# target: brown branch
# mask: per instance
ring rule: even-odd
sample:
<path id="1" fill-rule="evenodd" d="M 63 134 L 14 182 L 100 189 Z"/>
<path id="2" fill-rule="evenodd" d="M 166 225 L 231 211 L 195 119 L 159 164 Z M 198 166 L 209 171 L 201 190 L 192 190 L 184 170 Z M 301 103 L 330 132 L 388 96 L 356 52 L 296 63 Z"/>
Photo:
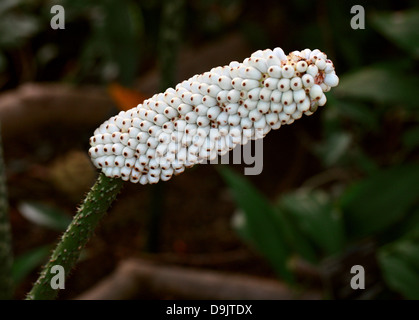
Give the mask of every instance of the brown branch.
<path id="1" fill-rule="evenodd" d="M 252 299 L 274 300 L 291 299 L 322 299 L 321 293 L 314 291 L 307 291 L 299 295 L 286 286 L 278 281 L 243 275 L 232 274 L 191 268 L 186 268 L 175 266 L 161 265 L 138 259 L 132 259 L 121 262 L 113 273 L 89 290 L 76 298 L 82 300 L 138 299 L 165 299 L 169 298 L 182 299 L 211 299 L 222 300 L 243 299 L 247 300 Z"/>
<path id="2" fill-rule="evenodd" d="M 4 138 L 11 137 L 24 131 L 29 132 L 50 123 L 56 122 L 62 124 L 76 124 L 79 126 L 97 126 L 97 123 L 108 118 L 113 112 L 114 104 L 107 94 L 105 90 L 99 87 L 89 86 L 85 86 L 77 87 L 64 84 L 48 83 L 39 84 L 31 83 L 27 83 L 16 89 L 0 94 L 0 121 L 2 122 Z"/>

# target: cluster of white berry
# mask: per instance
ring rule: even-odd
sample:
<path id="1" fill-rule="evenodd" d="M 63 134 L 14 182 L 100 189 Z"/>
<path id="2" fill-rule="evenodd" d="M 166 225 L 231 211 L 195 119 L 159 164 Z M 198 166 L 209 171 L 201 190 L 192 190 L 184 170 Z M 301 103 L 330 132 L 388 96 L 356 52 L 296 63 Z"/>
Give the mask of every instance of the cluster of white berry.
<path id="1" fill-rule="evenodd" d="M 193 77 L 164 92 L 156 95 L 134 108 L 120 113 L 106 121 L 96 130 L 90 140 L 91 147 L 89 153 L 95 166 L 102 169 L 106 176 L 144 184 L 170 180 L 171 176 L 183 172 L 185 168 L 223 155 L 239 144 L 246 144 L 248 140 L 262 138 L 272 129 L 277 129 L 286 124 L 290 124 L 304 115 L 310 115 L 326 103 L 325 93 L 338 84 L 339 80 L 335 73 L 333 64 L 324 53 L 317 49 L 291 52 L 288 56 L 279 48 L 272 50 L 257 51 L 240 63 L 235 61 L 226 66 L 214 68 L 210 71 Z"/>

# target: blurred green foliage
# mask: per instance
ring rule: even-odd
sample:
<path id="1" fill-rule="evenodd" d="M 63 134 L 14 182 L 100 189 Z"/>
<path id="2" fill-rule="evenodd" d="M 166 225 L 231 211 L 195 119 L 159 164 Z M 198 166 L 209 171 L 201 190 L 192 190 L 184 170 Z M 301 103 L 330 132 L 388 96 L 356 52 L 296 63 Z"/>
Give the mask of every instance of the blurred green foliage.
<path id="1" fill-rule="evenodd" d="M 289 282 L 294 282 L 292 273 L 287 269 L 286 260 L 292 252 L 290 245 L 298 245 L 294 238 L 289 238 L 294 235 L 288 232 L 287 222 L 282 215 L 276 214 L 275 209 L 268 202 L 266 198 L 242 177 L 225 168 L 221 168 L 220 172 L 232 189 L 236 200 L 238 204 L 246 216 L 241 216 L 236 220 L 237 230 L 242 237 L 247 241 L 252 242 L 263 255 L 271 262 L 278 274 Z"/>
<path id="2" fill-rule="evenodd" d="M 417 9 L 413 9 L 400 12 L 388 12 L 376 14 L 372 17 L 373 25 L 374 23 L 376 29 L 394 43 L 402 48 L 414 58 L 419 59 L 419 45 L 418 41 L 419 35 L 419 13 Z"/>
<path id="3" fill-rule="evenodd" d="M 238 234 L 266 257 L 281 278 L 295 285 L 296 279 L 290 266 L 290 259 L 297 255 L 313 264 L 321 264 L 327 257 L 338 257 L 367 238 L 378 242 L 376 256 L 387 286 L 407 298 L 418 298 L 419 286 L 419 215 L 418 206 L 419 106 L 416 96 L 418 86 L 419 30 L 419 9 L 416 1 L 316 1 L 302 0 L 286 2 L 278 1 L 208 0 L 196 1 L 188 0 L 186 4 L 182 35 L 177 41 L 193 47 L 222 37 L 229 33 L 241 33 L 255 49 L 280 46 L 286 51 L 308 48 L 320 48 L 334 60 L 340 80 L 340 86 L 329 93 L 327 106 L 318 113 L 321 118 L 322 139 L 311 141 L 312 150 L 325 170 L 338 169 L 345 172 L 349 179 L 311 189 L 303 188 L 283 194 L 273 204 L 244 178 L 223 167 L 219 171 L 231 189 L 241 210 L 234 220 Z M 162 0 L 137 1 L 133 0 L 1 0 L 0 5 L 0 89 L 7 90 L 27 81 L 66 81 L 76 83 L 106 83 L 113 80 L 131 86 L 137 76 L 157 63 L 156 57 L 163 56 L 158 41 L 161 30 Z M 39 248 L 15 260 L 15 280 L 21 279 L 46 257 L 46 248 Z M 55 4 L 62 4 L 66 11 L 66 30 L 53 31 L 50 27 L 50 7 Z M 350 8 L 356 4 L 364 5 L 366 13 L 366 30 L 353 30 L 350 26 Z"/>
<path id="4" fill-rule="evenodd" d="M 342 195 L 334 198 L 321 190 L 300 189 L 280 196 L 277 204 L 272 204 L 265 198 L 245 179 L 227 168 L 221 168 L 220 172 L 231 189 L 240 209 L 234 218 L 233 225 L 240 236 L 267 259 L 282 279 L 294 284 L 290 263 L 293 257 L 298 256 L 313 264 L 318 264 L 327 257 L 343 254 L 353 245 L 365 238 L 375 237 L 379 244 L 376 254 L 386 282 L 393 289 L 403 294 L 408 298 L 416 299 L 418 295 L 419 267 L 418 263 L 419 243 L 419 213 L 417 206 L 419 199 L 419 191 L 416 187 L 418 179 L 419 165 L 407 165 L 381 171 L 346 188 Z"/>
<path id="5" fill-rule="evenodd" d="M 337 60 L 340 85 L 328 95 L 328 105 L 321 111 L 323 134 L 321 141 L 314 141 L 312 151 L 320 160 L 325 170 L 337 169 L 346 172 L 348 179 L 310 188 L 306 187 L 280 195 L 277 203 L 272 203 L 263 198 L 264 202 L 255 208 L 244 203 L 260 204 L 261 195 L 249 182 L 226 168 L 219 170 L 232 191 L 240 210 L 236 215 L 233 224 L 239 235 L 263 255 L 285 281 L 291 278 L 290 261 L 295 255 L 321 267 L 326 259 L 343 257 L 353 248 L 367 239 L 378 244 L 375 256 L 387 287 L 409 299 L 419 299 L 419 191 L 418 185 L 419 179 L 419 105 L 416 94 L 419 83 L 418 71 L 419 21 L 419 9 L 414 7 L 401 11 L 375 11 L 367 15 L 368 32 L 359 31 L 359 37 L 345 38 L 342 24 L 337 24 L 332 33 L 336 32 L 341 36 L 332 43 L 336 49 L 343 48 L 346 53 L 340 52 L 341 60 Z M 289 238 L 271 237 L 272 243 L 268 248 L 259 237 L 266 230 L 270 231 L 264 235 L 289 233 Z M 375 43 L 379 38 L 382 43 L 373 50 L 363 49 L 363 42 L 368 41 Z M 256 228 L 254 224 L 263 213 L 267 217 L 261 220 Z M 347 72 L 339 72 L 339 65 L 347 65 Z M 331 12 L 342 13 L 329 2 Z M 283 225 L 278 228 L 278 217 Z M 383 35 L 387 39 L 380 39 L 379 33 Z"/>
<path id="6" fill-rule="evenodd" d="M 45 203 L 37 202 L 25 202 L 19 204 L 18 208 L 23 217 L 35 224 L 46 228 L 52 230 L 63 232 L 66 230 L 71 221 L 71 217 L 60 209 Z M 53 244 L 48 244 L 35 247 L 15 257 L 12 268 L 12 272 L 13 282 L 16 288 L 28 275 L 35 270 L 46 261 L 53 247 Z"/>
<path id="7" fill-rule="evenodd" d="M 13 283 L 17 286 L 32 272 L 47 260 L 48 257 L 52 248 L 52 245 L 45 245 L 47 246 L 42 246 L 34 248 L 15 258 L 13 265 L 12 270 Z"/>
<path id="8" fill-rule="evenodd" d="M 141 58 L 141 46 L 144 36 L 144 26 L 141 8 L 135 1 L 123 0 L 118 2 L 111 0 L 93 1 L 71 0 L 63 3 L 64 8 L 71 8 L 70 16 L 74 19 L 89 16 L 91 30 L 85 41 L 82 51 L 81 56 L 82 63 L 80 73 L 83 75 L 94 72 L 101 76 L 106 80 L 112 80 L 118 77 L 120 82 L 128 86 L 132 84 L 135 78 L 137 72 L 138 64 Z"/>
<path id="9" fill-rule="evenodd" d="M 25 218 L 33 223 L 50 229 L 59 231 L 61 232 L 66 230 L 72 219 L 69 215 L 58 208 L 41 202 L 36 202 L 32 201 L 30 202 L 23 202 L 18 205 L 18 209 Z"/>
<path id="10" fill-rule="evenodd" d="M 129 0 L 3 0 L 0 5 L 0 88 L 8 89 L 18 85 L 23 81 L 53 81 L 61 80 L 78 83 L 105 83 L 116 81 L 126 86 L 131 86 L 138 75 L 157 63 L 156 57 L 165 53 L 160 51 L 158 40 L 161 32 L 162 9 L 165 0 L 151 0 L 147 1 Z M 186 2 L 185 16 L 171 19 L 173 21 L 182 20 L 183 29 L 188 31 L 180 33 L 186 36 L 173 40 L 193 43 L 222 35 L 230 26 L 238 24 L 242 10 L 243 1 L 206 0 Z M 53 15 L 50 11 L 51 6 L 62 5 L 65 10 L 65 30 L 52 30 L 49 25 Z M 174 50 L 178 44 L 174 43 L 173 48 L 164 50 Z"/>

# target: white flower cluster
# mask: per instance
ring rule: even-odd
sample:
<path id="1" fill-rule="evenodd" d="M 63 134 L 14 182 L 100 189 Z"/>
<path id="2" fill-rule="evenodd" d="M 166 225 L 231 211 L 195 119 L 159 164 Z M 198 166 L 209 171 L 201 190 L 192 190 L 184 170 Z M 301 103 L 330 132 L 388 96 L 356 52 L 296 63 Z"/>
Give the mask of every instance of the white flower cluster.
<path id="1" fill-rule="evenodd" d="M 338 84 L 339 80 L 335 73 L 333 64 L 324 53 L 317 49 L 291 52 L 288 56 L 279 48 L 272 50 L 257 51 L 240 63 L 235 61 L 226 66 L 214 68 L 210 71 L 193 77 L 162 93 L 157 94 L 130 110 L 121 112 L 103 123 L 94 133 L 90 140 L 91 147 L 89 153 L 95 166 L 102 169 L 105 175 L 141 184 L 156 183 L 160 180 L 167 181 L 174 175 L 181 173 L 187 167 L 213 159 L 230 151 L 238 144 L 245 144 L 251 139 L 263 138 L 269 131 L 291 123 L 305 115 L 310 115 L 326 103 L 325 93 Z"/>

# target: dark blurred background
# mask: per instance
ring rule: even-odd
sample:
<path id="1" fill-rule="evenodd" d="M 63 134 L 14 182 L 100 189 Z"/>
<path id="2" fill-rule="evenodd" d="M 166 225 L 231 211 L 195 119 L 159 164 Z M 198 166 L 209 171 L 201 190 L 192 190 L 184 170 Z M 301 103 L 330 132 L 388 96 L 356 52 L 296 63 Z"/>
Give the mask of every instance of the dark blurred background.
<path id="1" fill-rule="evenodd" d="M 264 170 L 259 176 L 243 176 L 244 165 L 203 165 L 195 167 L 157 187 L 126 184 L 124 190 L 84 252 L 77 268 L 72 274 L 60 296 L 64 299 L 75 298 L 112 272 L 121 261 L 135 257 L 165 265 L 232 273 L 275 281 L 286 286 L 285 298 L 297 298 L 309 291 L 315 299 L 419 299 L 419 105 L 417 101 L 419 45 L 419 7 L 416 1 L 307 1 L 180 0 L 170 1 L 101 0 L 81 1 L 2 0 L 0 4 L 0 111 L 13 236 L 15 298 L 22 298 L 36 278 L 40 266 L 97 175 L 87 155 L 89 136 L 102 122 L 119 111 L 134 107 L 144 99 L 193 75 L 234 60 L 241 61 L 255 50 L 280 47 L 287 53 L 296 50 L 320 48 L 334 62 L 341 84 L 327 94 L 328 103 L 316 113 L 268 135 L 264 140 Z M 362 265 L 365 270 L 366 290 L 353 290 L 350 286 L 352 265 Z M 52 30 L 50 8 L 57 3 L 65 8 L 65 29 Z M 365 10 L 365 29 L 351 29 L 351 7 L 361 5 Z M 137 292 L 134 298 L 163 298 L 180 296 L 161 288 L 157 293 Z"/>

